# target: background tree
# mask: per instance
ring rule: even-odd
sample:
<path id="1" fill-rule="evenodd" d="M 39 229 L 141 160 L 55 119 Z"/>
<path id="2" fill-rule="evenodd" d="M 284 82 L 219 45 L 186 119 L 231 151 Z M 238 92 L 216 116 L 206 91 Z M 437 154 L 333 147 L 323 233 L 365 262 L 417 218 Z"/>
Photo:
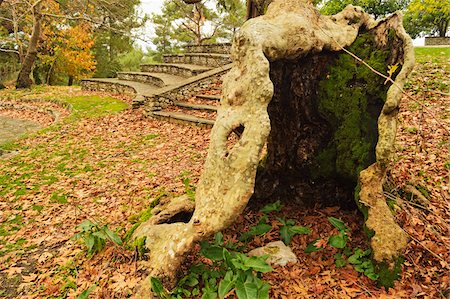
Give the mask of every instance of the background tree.
<path id="1" fill-rule="evenodd" d="M 121 70 L 121 67 L 119 59 L 121 55 L 133 50 L 133 38 L 131 32 L 135 29 L 143 26 L 148 18 L 139 18 L 137 14 L 137 8 L 141 0 L 130 0 L 120 1 L 118 0 L 110 5 L 104 5 L 97 8 L 96 14 L 100 16 L 101 23 L 97 23 L 94 33 L 95 43 L 93 47 L 93 51 L 97 62 L 96 71 L 93 77 L 115 77 L 117 72 Z"/>
<path id="2" fill-rule="evenodd" d="M 1 8 L 10 12 L 8 16 L 1 19 L 12 32 L 15 39 L 14 49 L 18 51 L 21 64 L 21 69 L 17 78 L 16 87 L 21 88 L 31 86 L 32 82 L 30 75 L 32 71 L 40 49 L 43 23 L 55 20 L 61 24 L 57 29 L 75 26 L 81 22 L 91 22 L 96 38 L 95 54 L 101 71 L 103 66 L 108 71 L 115 68 L 119 54 L 128 51 L 132 45 L 131 30 L 145 23 L 145 18 L 141 20 L 137 19 L 136 9 L 140 0 L 128 0 L 124 1 L 114 0 L 102 1 L 98 0 L 90 1 L 86 0 L 66 1 L 36 0 L 32 2 L 24 0 L 4 0 Z"/>
<path id="3" fill-rule="evenodd" d="M 408 7 L 405 17 L 405 26 L 407 31 L 413 38 L 423 34 L 429 34 L 434 35 L 436 34 L 440 37 L 445 37 L 450 23 L 450 1 L 446 0 L 413 0 Z"/>
<path id="4" fill-rule="evenodd" d="M 82 77 L 87 77 L 92 76 L 96 64 L 91 49 L 94 43 L 92 32 L 91 24 L 85 22 L 71 27 L 69 26 L 56 30 L 55 26 L 61 26 L 61 24 L 53 22 L 44 26 L 41 45 L 39 49 L 38 62 L 33 73 L 36 83 L 40 82 L 44 82 L 51 85 L 63 83 L 67 79 L 68 85 L 72 85 L 74 80 L 78 80 Z M 46 76 L 43 79 L 39 77 L 39 70 Z"/>
<path id="5" fill-rule="evenodd" d="M 150 18 L 156 28 L 155 31 L 157 37 L 153 39 L 153 42 L 162 53 L 166 53 L 180 45 L 187 44 L 195 44 L 199 45 L 208 42 L 214 42 L 217 38 L 223 34 L 221 21 L 218 13 L 204 4 L 206 3 L 196 3 L 193 5 L 188 5 L 181 0 L 166 0 L 163 5 L 161 14 L 155 14 Z"/>
<path id="6" fill-rule="evenodd" d="M 368 13 L 374 16 L 375 19 L 381 17 L 385 16 L 398 10 L 404 9 L 408 4 L 410 0 L 325 0 L 319 3 L 323 5 L 320 10 L 323 14 L 330 15 L 334 14 L 344 9 L 347 5 L 351 4 L 356 6 L 360 6 Z"/>

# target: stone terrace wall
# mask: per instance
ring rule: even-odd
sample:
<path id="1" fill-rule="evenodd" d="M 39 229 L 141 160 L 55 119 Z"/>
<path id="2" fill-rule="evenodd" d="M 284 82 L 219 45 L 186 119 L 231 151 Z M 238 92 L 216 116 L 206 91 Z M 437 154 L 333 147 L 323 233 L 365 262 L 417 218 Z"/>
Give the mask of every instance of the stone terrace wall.
<path id="1" fill-rule="evenodd" d="M 425 37 L 425 45 L 428 46 L 438 46 L 436 45 L 443 46 L 450 46 L 450 37 Z"/>
<path id="2" fill-rule="evenodd" d="M 83 90 L 94 91 L 106 92 L 113 93 L 121 94 L 134 95 L 136 94 L 136 91 L 130 86 L 129 86 L 114 82 L 114 83 L 98 81 L 93 79 L 83 79 L 80 84 Z"/>
<path id="3" fill-rule="evenodd" d="M 164 73 L 176 75 L 184 77 L 189 77 L 197 75 L 202 72 L 204 71 L 202 70 L 193 70 L 186 68 L 182 68 L 168 64 L 142 64 L 141 67 L 141 71 L 144 72 L 151 72 Z"/>
<path id="4" fill-rule="evenodd" d="M 194 80 L 190 83 L 182 85 L 176 88 L 170 90 L 164 91 L 156 95 L 150 96 L 145 96 L 146 106 L 146 114 L 151 116 L 151 112 L 160 110 L 170 105 L 176 101 L 180 101 L 186 98 L 192 97 L 202 92 L 203 90 L 213 88 L 217 83 L 222 82 L 222 78 L 229 69 L 228 67 L 215 74 L 209 76 L 205 76 L 205 78 L 200 80 Z"/>
<path id="5" fill-rule="evenodd" d="M 164 87 L 165 86 L 165 82 L 161 79 L 147 74 L 144 74 L 136 72 L 118 72 L 117 75 L 118 79 L 123 80 L 129 81 L 133 81 L 150 84 L 160 87 Z"/>
<path id="6" fill-rule="evenodd" d="M 225 54 L 229 54 L 231 49 L 231 43 L 219 43 L 221 44 L 216 44 L 196 45 L 190 45 L 184 46 L 184 49 L 186 53 L 214 53 Z"/>
<path id="7" fill-rule="evenodd" d="M 194 53 L 190 54 L 171 54 L 163 55 L 163 59 L 164 63 L 173 63 L 190 64 L 206 66 L 213 67 L 217 67 L 231 63 L 231 59 L 228 55 L 212 53 Z"/>

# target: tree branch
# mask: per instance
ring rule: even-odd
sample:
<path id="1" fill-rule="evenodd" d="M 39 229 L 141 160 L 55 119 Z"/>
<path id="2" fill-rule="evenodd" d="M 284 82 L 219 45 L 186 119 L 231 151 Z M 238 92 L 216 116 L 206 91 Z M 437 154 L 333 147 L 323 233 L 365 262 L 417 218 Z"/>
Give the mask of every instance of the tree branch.
<path id="1" fill-rule="evenodd" d="M 0 52 L 3 52 L 14 53 L 18 55 L 20 54 L 19 51 L 15 50 L 0 48 Z"/>

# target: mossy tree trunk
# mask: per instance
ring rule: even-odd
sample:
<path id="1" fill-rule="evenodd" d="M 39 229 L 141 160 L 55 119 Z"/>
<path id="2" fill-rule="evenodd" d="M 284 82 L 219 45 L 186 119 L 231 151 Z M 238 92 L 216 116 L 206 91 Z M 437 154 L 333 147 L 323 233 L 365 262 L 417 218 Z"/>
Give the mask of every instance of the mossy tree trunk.
<path id="1" fill-rule="evenodd" d="M 298 59 L 282 59 L 270 63 L 270 78 L 274 85 L 274 94 L 268 108 L 271 125 L 271 131 L 268 139 L 267 154 L 260 166 L 256 178 L 255 192 L 253 200 L 292 200 L 303 206 L 326 205 L 338 205 L 345 208 L 355 207 L 355 193 L 358 183 L 358 176 L 361 171 L 376 162 L 375 150 L 378 139 L 378 130 L 377 121 L 386 100 L 387 91 L 389 86 L 384 84 L 385 80 L 344 52 L 323 51 L 319 53 L 309 54 Z M 393 34 L 386 45 L 378 46 L 375 41 L 375 32 L 369 31 L 361 34 L 348 49 L 379 71 L 386 74 L 387 65 L 393 65 L 398 59 L 391 50 L 394 41 Z"/>
<path id="2" fill-rule="evenodd" d="M 414 64 L 412 41 L 403 29 L 401 14 L 395 14 L 382 21 L 376 21 L 357 7 L 349 6 L 342 12 L 333 16 L 321 16 L 308 0 L 275 0 L 270 4 L 266 14 L 246 22 L 234 39 L 232 50 L 234 65 L 224 79 L 223 94 L 216 122 L 212 130 L 208 154 L 196 192 L 195 207 L 192 217 L 180 222 L 171 221 L 184 210 L 192 214 L 192 207 L 178 200 L 176 208 L 169 208 L 168 221 L 156 223 L 151 219 L 137 228 L 133 236 L 139 239 L 146 238 L 145 245 L 149 250 L 149 276 L 158 276 L 166 282 L 173 282 L 186 253 L 190 251 L 195 243 L 229 226 L 245 208 L 250 198 L 273 201 L 279 198 L 291 198 L 299 203 L 299 209 L 305 204 L 319 203 L 333 205 L 350 206 L 355 198 L 365 217 L 367 228 L 373 231 L 371 244 L 376 262 L 393 264 L 407 243 L 406 235 L 396 223 L 385 201 L 382 188 L 385 171 L 395 140 L 397 111 L 402 94 L 401 89 Z M 388 84 L 341 50 L 346 47 L 382 73 L 387 73 L 388 66 L 398 64 L 398 70 L 393 76 L 396 86 Z M 148 279 L 137 294 L 138 299 L 152 296 Z M 238 128 L 242 134 L 236 143 L 230 146 L 230 137 Z M 266 144 L 267 156 L 261 159 Z"/>

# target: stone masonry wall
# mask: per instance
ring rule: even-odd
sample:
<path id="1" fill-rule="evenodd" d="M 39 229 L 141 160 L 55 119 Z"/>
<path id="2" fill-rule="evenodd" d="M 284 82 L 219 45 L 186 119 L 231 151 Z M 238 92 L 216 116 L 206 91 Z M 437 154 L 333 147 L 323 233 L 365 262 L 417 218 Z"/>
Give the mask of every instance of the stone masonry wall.
<path id="1" fill-rule="evenodd" d="M 219 44 L 215 44 L 197 45 L 190 45 L 184 46 L 184 49 L 186 53 L 211 53 L 228 54 L 230 53 L 231 45 L 231 43 L 223 43 Z"/>
<path id="2" fill-rule="evenodd" d="M 181 68 L 176 66 L 163 64 L 143 64 L 145 65 L 141 65 L 141 71 L 143 72 L 147 72 L 166 73 L 176 75 L 184 77 L 189 77 L 194 76 L 202 72 L 203 71 L 192 70 L 185 68 Z"/>
<path id="3" fill-rule="evenodd" d="M 231 58 L 228 56 L 230 55 L 218 54 L 191 53 L 193 54 L 175 54 L 163 55 L 163 59 L 165 63 L 176 63 L 189 64 L 200 65 L 204 66 L 217 67 L 231 63 Z"/>
<path id="4" fill-rule="evenodd" d="M 118 75 L 118 79 L 122 80 L 133 81 L 150 84 L 160 87 L 164 87 L 165 85 L 164 81 L 162 79 L 146 74 L 131 72 L 120 72 L 116 75 Z"/>
<path id="5" fill-rule="evenodd" d="M 425 37 L 425 45 L 428 46 L 432 46 L 441 45 L 450 46 L 450 37 Z"/>
<path id="6" fill-rule="evenodd" d="M 83 79 L 80 84 L 83 90 L 94 91 L 107 92 L 121 94 L 134 95 L 136 92 L 132 87 L 120 84 L 121 83 L 115 83 L 103 82 L 95 80 Z"/>
<path id="7" fill-rule="evenodd" d="M 182 86 L 158 95 L 155 95 L 151 97 L 145 97 L 146 105 L 146 114 L 149 115 L 153 111 L 157 111 L 162 109 L 170 105 L 175 101 L 180 101 L 187 98 L 192 97 L 199 94 L 204 90 L 214 88 L 218 83 L 222 82 L 222 78 L 226 71 L 206 78 L 187 85 Z"/>

